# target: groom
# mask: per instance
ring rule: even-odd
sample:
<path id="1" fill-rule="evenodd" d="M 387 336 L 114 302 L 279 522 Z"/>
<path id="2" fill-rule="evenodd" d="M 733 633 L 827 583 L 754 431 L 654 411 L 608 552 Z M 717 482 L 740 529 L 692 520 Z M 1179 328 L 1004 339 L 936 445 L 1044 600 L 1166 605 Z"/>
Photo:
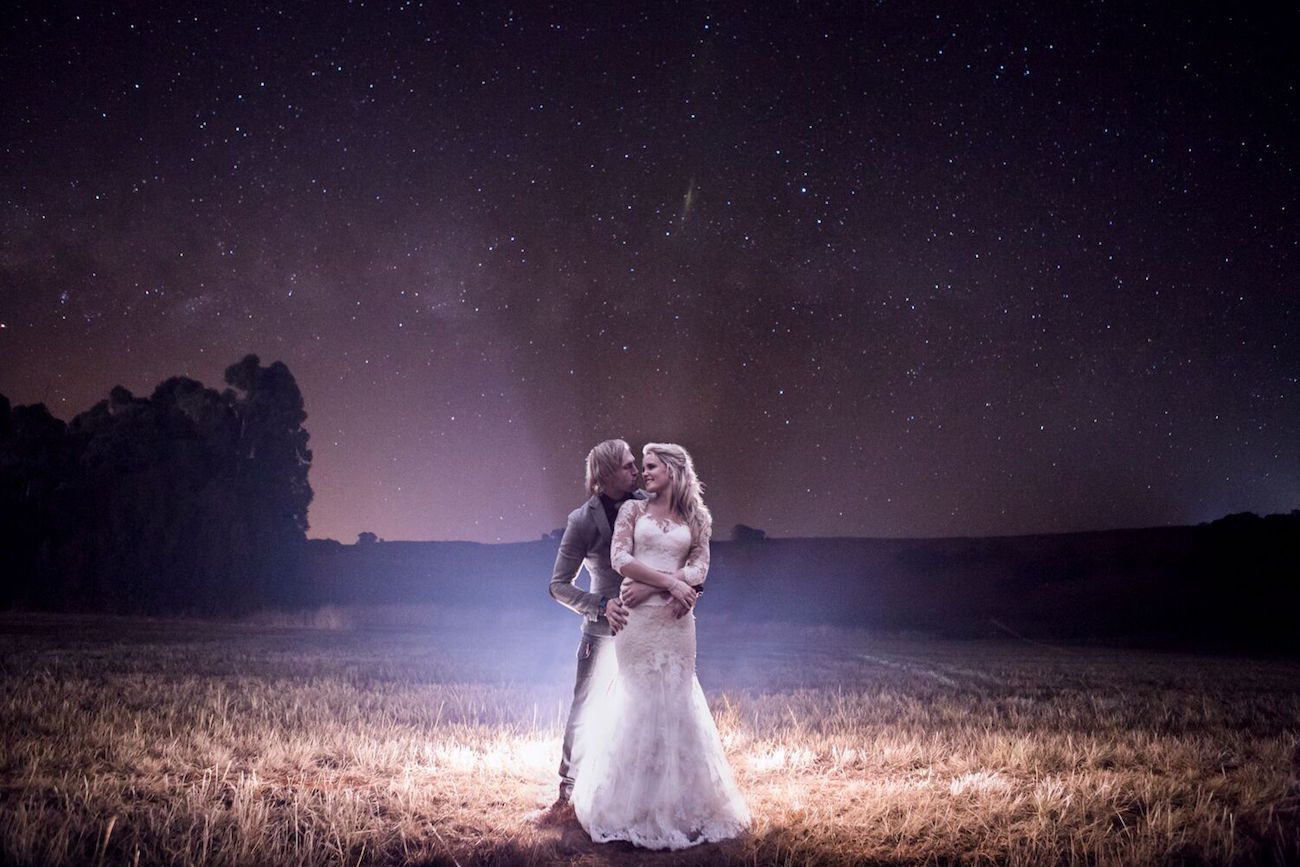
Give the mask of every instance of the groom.
<path id="1" fill-rule="evenodd" d="M 592 495 L 585 503 L 569 514 L 555 563 L 549 589 L 551 597 L 584 617 L 573 698 L 564 735 L 558 798 L 549 810 L 553 814 L 567 806 L 574 786 L 572 755 L 575 735 L 583 723 L 583 714 L 589 701 L 598 659 L 613 652 L 612 636 L 627 624 L 627 612 L 619 598 L 621 576 L 611 567 L 610 554 L 613 527 L 621 504 L 631 498 L 644 499 L 645 493 L 637 489 L 638 473 L 636 462 L 628 444 L 619 438 L 600 442 L 588 453 L 586 465 L 586 484 Z M 575 586 L 575 579 L 584 564 L 590 577 L 590 593 Z"/>

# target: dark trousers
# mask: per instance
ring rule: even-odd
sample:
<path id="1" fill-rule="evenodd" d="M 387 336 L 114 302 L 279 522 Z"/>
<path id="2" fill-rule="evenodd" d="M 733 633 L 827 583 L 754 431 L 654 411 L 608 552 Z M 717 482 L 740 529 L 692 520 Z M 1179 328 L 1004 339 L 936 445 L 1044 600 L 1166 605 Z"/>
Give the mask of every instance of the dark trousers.
<path id="1" fill-rule="evenodd" d="M 565 729 L 561 762 L 559 767 L 560 785 L 560 797 L 567 800 L 572 792 L 574 781 L 572 762 L 574 741 L 583 726 L 583 716 L 592 693 L 595 679 L 592 674 L 597 670 L 597 661 L 605 654 L 614 654 L 613 636 L 595 636 L 583 634 L 577 655 L 577 669 L 573 697 Z"/>

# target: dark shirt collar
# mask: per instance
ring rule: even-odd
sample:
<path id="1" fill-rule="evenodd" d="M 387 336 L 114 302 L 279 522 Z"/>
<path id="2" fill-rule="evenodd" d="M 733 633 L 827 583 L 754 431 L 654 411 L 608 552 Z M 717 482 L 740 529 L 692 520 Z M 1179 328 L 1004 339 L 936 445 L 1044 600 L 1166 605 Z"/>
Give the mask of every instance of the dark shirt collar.
<path id="1" fill-rule="evenodd" d="M 598 495 L 602 503 L 607 509 L 611 507 L 617 509 L 624 502 L 629 499 L 633 498 L 635 492 L 631 492 L 616 500 L 607 496 L 605 493 L 602 492 Z"/>
<path id="2" fill-rule="evenodd" d="M 615 500 L 605 495 L 603 492 L 598 495 L 601 505 L 606 516 L 611 529 L 613 529 L 620 507 L 625 500 L 632 499 L 635 495 L 635 491 L 619 499 Z"/>

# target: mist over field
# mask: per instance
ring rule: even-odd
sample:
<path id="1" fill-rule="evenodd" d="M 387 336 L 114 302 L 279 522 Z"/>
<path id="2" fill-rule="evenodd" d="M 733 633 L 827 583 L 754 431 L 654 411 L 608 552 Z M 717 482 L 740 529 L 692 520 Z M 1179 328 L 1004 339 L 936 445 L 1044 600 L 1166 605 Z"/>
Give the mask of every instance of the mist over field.
<path id="1" fill-rule="evenodd" d="M 1300 513 L 1269 516 L 1233 515 L 1207 525 L 1036 536 L 959 539 L 773 539 L 745 526 L 736 528 L 740 540 L 715 540 L 701 616 L 842 626 L 953 637 L 1024 637 L 1038 640 L 1152 643 L 1192 648 L 1300 652 L 1291 614 L 1300 604 Z M 351 545 L 311 540 L 306 558 L 318 601 L 341 606 L 423 603 L 479 609 L 511 609 L 543 622 L 556 616 L 544 589 L 555 556 L 556 539 L 510 545 L 373 541 Z"/>

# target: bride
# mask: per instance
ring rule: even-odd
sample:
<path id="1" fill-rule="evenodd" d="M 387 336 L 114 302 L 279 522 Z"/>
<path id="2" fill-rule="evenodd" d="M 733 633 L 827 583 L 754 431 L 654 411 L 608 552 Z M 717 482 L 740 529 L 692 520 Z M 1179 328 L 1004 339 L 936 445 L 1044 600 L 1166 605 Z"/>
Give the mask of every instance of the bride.
<path id="1" fill-rule="evenodd" d="M 708 569 L 711 522 L 689 454 L 678 445 L 650 443 L 643 448 L 643 478 L 650 500 L 629 500 L 621 507 L 613 534 L 610 562 L 624 578 L 620 596 L 630 609 L 627 626 L 613 640 L 619 673 L 603 707 L 593 711 L 572 800 L 576 816 L 595 842 L 625 840 L 644 847 L 677 849 L 736 836 L 749 825 L 749 813 L 728 765 L 717 730 L 695 673 L 695 617 L 691 610 Z"/>

